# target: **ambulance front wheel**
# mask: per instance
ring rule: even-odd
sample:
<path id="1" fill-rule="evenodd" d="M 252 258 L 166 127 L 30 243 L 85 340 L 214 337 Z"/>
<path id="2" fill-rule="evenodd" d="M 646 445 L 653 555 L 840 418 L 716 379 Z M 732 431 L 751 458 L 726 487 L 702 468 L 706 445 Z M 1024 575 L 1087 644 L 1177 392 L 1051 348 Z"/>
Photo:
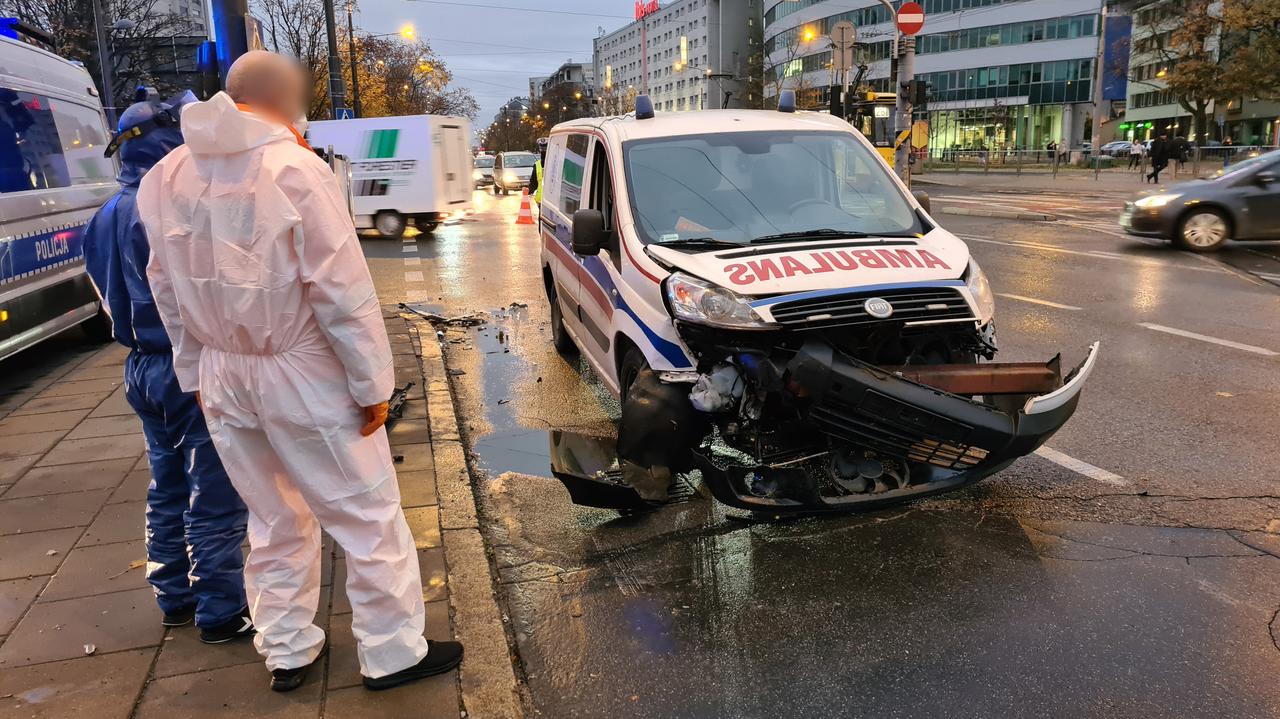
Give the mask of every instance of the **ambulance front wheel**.
<path id="1" fill-rule="evenodd" d="M 388 239 L 398 239 L 404 234 L 407 224 L 407 220 L 401 213 L 389 210 L 385 210 L 377 213 L 374 218 L 374 226 L 381 236 Z"/>

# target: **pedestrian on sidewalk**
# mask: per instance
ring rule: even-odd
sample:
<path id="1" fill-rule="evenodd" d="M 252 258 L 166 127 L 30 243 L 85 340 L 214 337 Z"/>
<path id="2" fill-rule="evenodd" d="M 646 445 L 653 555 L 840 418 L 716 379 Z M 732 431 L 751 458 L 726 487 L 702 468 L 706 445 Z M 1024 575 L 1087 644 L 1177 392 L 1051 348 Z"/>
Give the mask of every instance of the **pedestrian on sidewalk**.
<path id="1" fill-rule="evenodd" d="M 154 247 L 148 271 L 162 319 L 174 343 L 176 376 L 184 390 L 199 390 L 214 442 L 249 511 L 250 549 L 245 574 L 258 651 L 265 656 L 273 691 L 296 690 L 328 645 L 324 633 L 314 622 L 320 595 L 322 527 L 345 550 L 352 626 L 365 687 L 383 689 L 448 671 L 462 661 L 462 644 L 425 640 L 423 591 L 415 542 L 406 522 L 384 425 L 395 378 L 392 357 L 381 309 L 348 209 L 331 170 L 301 139 L 309 78 L 291 58 L 255 50 L 240 57 L 227 73 L 226 90 L 183 111 L 184 144 L 155 166 L 142 183 L 137 203 Z"/>
<path id="2" fill-rule="evenodd" d="M 1142 166 L 1142 158 L 1144 150 L 1143 144 L 1138 139 L 1133 139 L 1129 148 L 1129 170 L 1137 169 L 1141 170 Z"/>
<path id="3" fill-rule="evenodd" d="M 253 635 L 243 580 L 244 563 L 241 548 L 246 535 L 247 512 L 220 462 L 194 394 L 181 388 L 175 375 L 171 342 L 160 319 L 145 273 L 151 248 L 135 207 L 139 183 L 155 163 L 183 142 L 178 124 L 181 108 L 196 99 L 190 92 L 166 103 L 151 99 L 132 104 L 121 116 L 109 153 L 119 152 L 121 189 L 94 215 L 83 236 L 87 270 L 110 315 L 115 339 L 130 350 L 123 369 L 127 400 L 142 422 L 152 479 L 147 492 L 146 525 L 147 576 L 163 614 L 162 625 L 175 628 L 194 621 L 204 642 L 214 644 Z"/>
<path id="4" fill-rule="evenodd" d="M 1162 133 L 1156 139 L 1152 141 L 1149 153 L 1152 170 L 1145 178 L 1156 184 L 1159 184 L 1159 174 L 1168 164 L 1170 148 L 1168 139 L 1166 135 Z"/>

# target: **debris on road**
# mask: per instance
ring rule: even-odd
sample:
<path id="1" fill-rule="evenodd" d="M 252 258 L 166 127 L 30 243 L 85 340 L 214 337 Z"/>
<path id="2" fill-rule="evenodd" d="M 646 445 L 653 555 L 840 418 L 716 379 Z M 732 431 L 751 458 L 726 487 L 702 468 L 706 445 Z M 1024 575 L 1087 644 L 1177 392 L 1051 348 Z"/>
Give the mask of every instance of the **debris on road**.
<path id="1" fill-rule="evenodd" d="M 83 645 L 84 655 L 93 655 L 96 651 L 96 645 L 90 643 Z"/>

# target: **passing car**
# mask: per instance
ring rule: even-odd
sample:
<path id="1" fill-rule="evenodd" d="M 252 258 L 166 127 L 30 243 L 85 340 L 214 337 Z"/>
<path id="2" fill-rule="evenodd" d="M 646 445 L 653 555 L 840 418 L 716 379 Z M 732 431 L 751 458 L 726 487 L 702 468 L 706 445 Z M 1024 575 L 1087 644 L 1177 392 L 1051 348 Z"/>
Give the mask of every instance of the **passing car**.
<path id="1" fill-rule="evenodd" d="M 1105 143 L 1100 150 L 1100 154 L 1114 157 L 1123 156 L 1128 156 L 1132 145 L 1131 141 L 1122 140 Z"/>
<path id="2" fill-rule="evenodd" d="M 493 185 L 493 170 L 495 163 L 495 156 L 487 154 L 477 154 L 473 159 L 473 173 L 472 177 L 475 184 L 475 189 L 480 189 Z"/>
<path id="3" fill-rule="evenodd" d="M 494 194 L 506 194 L 513 191 L 518 191 L 529 186 L 538 157 L 533 152 L 516 151 L 499 153 L 496 158 L 492 173 L 493 177 Z"/>
<path id="4" fill-rule="evenodd" d="M 860 133 L 831 114 L 797 113 L 789 90 L 777 110 L 722 110 L 661 114 L 641 95 L 633 115 L 562 122 L 550 132 L 540 219 L 542 273 L 551 315 L 551 340 L 562 354 L 579 354 L 622 404 L 617 447 L 623 482 L 644 500 L 662 501 L 673 478 L 696 468 L 716 499 L 735 507 L 772 513 L 837 511 L 883 505 L 956 489 L 988 476 L 1040 446 L 1071 417 L 1098 353 L 1095 343 L 1075 369 L 1064 373 L 1057 356 L 1045 362 L 997 363 L 993 289 L 965 244 L 932 219 L 925 194 L 912 195 Z"/>
<path id="5" fill-rule="evenodd" d="M 1229 240 L 1280 240 L 1280 151 L 1272 151 L 1239 162 L 1221 170 L 1210 178 L 1180 183 L 1152 192 L 1126 203 L 1119 220 L 1120 226 L 1129 234 L 1166 239 L 1187 250 L 1205 252 L 1217 250 Z"/>

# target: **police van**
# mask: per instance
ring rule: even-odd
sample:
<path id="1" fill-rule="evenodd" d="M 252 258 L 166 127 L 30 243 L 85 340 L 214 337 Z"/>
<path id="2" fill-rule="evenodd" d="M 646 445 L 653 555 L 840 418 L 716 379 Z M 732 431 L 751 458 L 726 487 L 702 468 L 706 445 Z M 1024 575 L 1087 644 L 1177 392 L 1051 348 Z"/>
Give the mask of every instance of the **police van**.
<path id="1" fill-rule="evenodd" d="M 987 279 L 963 242 L 933 221 L 925 194 L 912 194 L 879 157 L 874 146 L 847 123 L 830 115 L 795 112 L 793 95 L 784 91 L 778 110 L 727 110 L 658 114 L 644 95 L 628 116 L 582 119 L 558 125 L 550 132 L 540 224 L 542 274 L 551 312 L 553 344 L 564 354 L 579 353 L 623 405 L 617 446 L 624 481 L 648 500 L 660 496 L 676 473 L 697 469 L 715 497 L 733 506 L 769 512 L 842 510 L 887 504 L 958 488 L 997 471 L 1038 447 L 1072 416 L 1098 351 L 1095 343 L 1072 372 L 1064 372 L 1057 357 L 1046 362 L 996 363 L 995 302 Z"/>
<path id="2" fill-rule="evenodd" d="M 81 231 L 99 207 L 117 190 L 115 163 L 102 154 L 110 137 L 94 82 L 85 68 L 34 46 L 6 37 L 0 37 L 0 360 L 67 329 L 83 324 L 93 339 L 110 339 L 110 326 L 85 268 Z"/>

